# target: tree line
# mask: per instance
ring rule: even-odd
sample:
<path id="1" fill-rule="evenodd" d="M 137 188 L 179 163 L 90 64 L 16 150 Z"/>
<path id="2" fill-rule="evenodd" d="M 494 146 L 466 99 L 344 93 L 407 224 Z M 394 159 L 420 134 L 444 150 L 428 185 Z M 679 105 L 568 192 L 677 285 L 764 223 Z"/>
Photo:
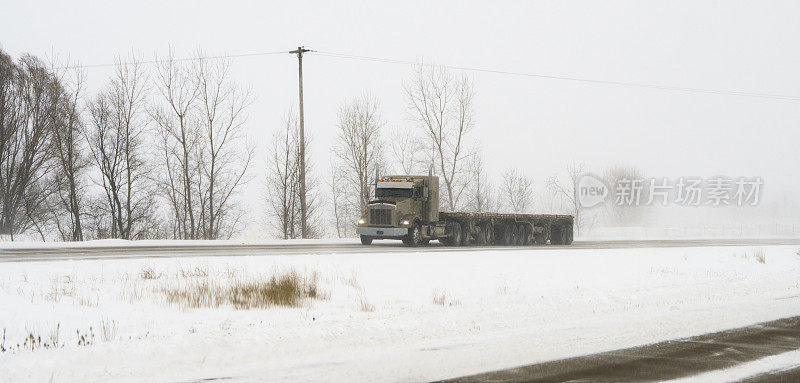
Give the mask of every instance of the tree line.
<path id="1" fill-rule="evenodd" d="M 146 71 L 138 57 L 118 59 L 112 75 L 95 94 L 86 94 L 84 73 L 80 67 L 47 63 L 32 55 L 24 54 L 16 61 L 0 49 L 0 233 L 11 237 L 26 233 L 36 233 L 44 240 L 55 233 L 59 239 L 75 241 L 102 238 L 142 239 L 148 238 L 203 239 L 228 238 L 242 228 L 244 211 L 233 202 L 241 186 L 250 180 L 248 173 L 254 151 L 244 135 L 245 111 L 250 102 L 249 92 L 236 85 L 230 77 L 228 62 L 203 59 L 202 52 L 193 60 L 177 61 L 171 54 L 159 61 L 154 71 Z"/>

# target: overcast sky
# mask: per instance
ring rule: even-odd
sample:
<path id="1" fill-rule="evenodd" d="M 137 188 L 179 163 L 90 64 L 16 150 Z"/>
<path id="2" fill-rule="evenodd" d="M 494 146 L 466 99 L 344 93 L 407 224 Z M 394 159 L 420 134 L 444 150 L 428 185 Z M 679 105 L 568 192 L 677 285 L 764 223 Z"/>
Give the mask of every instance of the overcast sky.
<path id="1" fill-rule="evenodd" d="M 165 54 L 171 45 L 181 58 L 201 49 L 210 55 L 287 51 L 299 45 L 322 51 L 515 72 L 793 96 L 800 97 L 800 2 L 794 1 L 570 1 L 468 2 L 423 1 L 381 2 L 372 0 L 339 2 L 61 1 L 3 1 L 0 7 L 0 46 L 14 57 L 26 51 L 44 58 L 52 53 L 87 65 L 113 62 L 115 56 L 133 51 L 147 58 Z M 800 157 L 800 101 L 662 90 L 467 71 L 475 83 L 477 126 L 471 138 L 482 147 L 489 170 L 496 173 L 515 163 L 542 185 L 546 177 L 574 161 L 584 161 L 597 173 L 610 164 L 631 164 L 654 176 L 762 176 L 765 180 L 765 200 L 789 199 L 796 207 Z M 329 149 L 335 133 L 336 109 L 340 101 L 368 92 L 379 98 L 387 131 L 408 125 L 401 84 L 412 73 L 409 65 L 342 59 L 309 53 L 304 61 L 306 128 L 313 138 L 313 163 L 319 177 L 328 165 Z M 261 150 L 289 107 L 297 104 L 297 59 L 287 54 L 232 59 L 233 76 L 238 83 L 250 87 L 255 99 L 249 110 L 248 131 Z M 95 90 L 107 80 L 110 68 L 90 68 L 88 72 L 90 90 Z M 253 204 L 260 185 L 253 184 L 247 194 Z M 264 160 L 260 157 L 255 170 L 261 176 Z"/>

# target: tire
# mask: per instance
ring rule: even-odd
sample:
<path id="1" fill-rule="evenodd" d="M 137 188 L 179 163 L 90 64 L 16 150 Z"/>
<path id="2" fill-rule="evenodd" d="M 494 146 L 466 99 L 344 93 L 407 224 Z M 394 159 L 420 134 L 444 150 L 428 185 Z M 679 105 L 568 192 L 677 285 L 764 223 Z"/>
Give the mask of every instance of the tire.
<path id="1" fill-rule="evenodd" d="M 494 239 L 493 244 L 499 246 L 504 246 L 506 238 L 505 237 L 506 233 L 505 230 L 505 226 L 501 225 L 497 226 L 493 226 Z"/>
<path id="2" fill-rule="evenodd" d="M 478 225 L 479 229 L 479 233 L 476 236 L 475 240 L 475 244 L 479 246 L 483 246 L 487 244 L 486 243 L 485 229 L 484 225 Z"/>
<path id="3" fill-rule="evenodd" d="M 530 234 L 530 226 L 527 224 L 522 224 L 520 225 L 519 226 L 519 239 L 518 244 L 521 246 L 527 246 L 531 243 L 530 239 L 531 235 Z"/>
<path id="4" fill-rule="evenodd" d="M 517 225 L 512 225 L 508 227 L 511 232 L 510 235 L 510 240 L 508 244 L 508 245 L 513 246 L 515 246 L 519 244 L 519 231 Z"/>
<path id="5" fill-rule="evenodd" d="M 493 233 L 493 229 L 491 223 L 485 221 L 480 227 L 480 233 L 478 237 L 477 243 L 484 246 L 491 245 L 493 241 L 494 234 Z"/>
<path id="6" fill-rule="evenodd" d="M 513 237 L 512 228 L 513 226 L 508 225 L 504 225 L 502 228 L 502 238 L 501 245 L 504 246 L 510 246 L 513 242 L 513 240 L 512 235 Z"/>
<path id="7" fill-rule="evenodd" d="M 546 240 L 545 236 L 543 232 L 539 233 L 534 234 L 533 239 L 535 245 L 544 245 L 546 244 Z"/>
<path id="8" fill-rule="evenodd" d="M 360 237 L 361 244 L 364 245 L 371 245 L 374 239 L 368 236 L 362 235 Z"/>
<path id="9" fill-rule="evenodd" d="M 457 222 L 452 225 L 452 232 L 451 236 L 449 240 L 452 244 L 454 246 L 461 246 L 462 244 L 462 234 L 461 225 Z"/>
<path id="10" fill-rule="evenodd" d="M 550 237 L 550 241 L 551 245 L 563 245 L 564 243 L 564 235 L 563 228 L 559 226 L 555 226 L 551 227 Z"/>
<path id="11" fill-rule="evenodd" d="M 569 225 L 571 226 L 567 226 L 566 234 L 566 239 L 565 244 L 567 245 L 571 245 L 573 242 L 573 226 Z"/>
<path id="12" fill-rule="evenodd" d="M 409 233 L 402 239 L 403 243 L 407 246 L 415 247 L 420 245 L 422 242 L 422 234 L 421 229 L 419 223 L 414 223 L 410 229 Z"/>

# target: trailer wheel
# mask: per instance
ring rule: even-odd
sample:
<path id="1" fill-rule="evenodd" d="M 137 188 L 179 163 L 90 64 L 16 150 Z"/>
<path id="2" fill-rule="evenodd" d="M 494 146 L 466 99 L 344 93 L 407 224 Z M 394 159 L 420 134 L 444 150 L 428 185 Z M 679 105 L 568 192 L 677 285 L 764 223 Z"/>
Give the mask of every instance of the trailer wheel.
<path id="1" fill-rule="evenodd" d="M 505 245 L 506 235 L 506 228 L 503 224 L 494 226 L 493 227 L 494 238 L 493 243 L 495 245 L 501 246 Z"/>
<path id="2" fill-rule="evenodd" d="M 521 246 L 528 246 L 530 243 L 530 236 L 531 236 L 530 232 L 529 225 L 525 224 L 520 224 L 518 228 L 519 233 L 519 237 L 518 244 Z"/>
<path id="3" fill-rule="evenodd" d="M 559 226 L 552 226 L 550 232 L 550 241 L 551 245 L 562 245 L 563 236 L 562 232 L 562 228 Z"/>
<path id="4" fill-rule="evenodd" d="M 490 222 L 486 222 L 481 225 L 481 232 L 479 236 L 479 244 L 484 245 L 489 245 L 493 244 L 494 240 L 494 228 Z"/>
<path id="5" fill-rule="evenodd" d="M 361 244 L 364 245 L 371 245 L 374 239 L 368 236 L 362 235 L 360 237 Z"/>
<path id="6" fill-rule="evenodd" d="M 571 245 L 573 241 L 573 226 L 569 225 L 571 226 L 567 226 L 567 237 L 565 243 L 567 245 Z"/>
<path id="7" fill-rule="evenodd" d="M 545 236 L 544 232 L 539 232 L 541 233 L 536 233 L 533 238 L 534 243 L 537 245 L 544 245 L 546 242 Z"/>
<path id="8" fill-rule="evenodd" d="M 453 246 L 461 246 L 462 244 L 462 233 L 461 226 L 458 222 L 452 224 L 452 232 L 451 237 L 448 242 L 451 242 Z"/>

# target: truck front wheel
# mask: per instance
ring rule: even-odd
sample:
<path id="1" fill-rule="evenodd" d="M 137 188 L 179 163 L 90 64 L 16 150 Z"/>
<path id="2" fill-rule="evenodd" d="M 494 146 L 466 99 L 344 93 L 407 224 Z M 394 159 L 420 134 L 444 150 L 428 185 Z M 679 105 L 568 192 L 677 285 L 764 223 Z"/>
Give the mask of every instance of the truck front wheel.
<path id="1" fill-rule="evenodd" d="M 421 229 L 419 223 L 415 223 L 410 229 L 408 234 L 402 239 L 403 243 L 407 246 L 413 246 L 411 247 L 419 246 L 423 242 L 422 238 Z"/>
<path id="2" fill-rule="evenodd" d="M 361 244 L 364 245 L 371 245 L 373 241 L 373 238 L 363 235 L 361 235 L 360 238 Z"/>

